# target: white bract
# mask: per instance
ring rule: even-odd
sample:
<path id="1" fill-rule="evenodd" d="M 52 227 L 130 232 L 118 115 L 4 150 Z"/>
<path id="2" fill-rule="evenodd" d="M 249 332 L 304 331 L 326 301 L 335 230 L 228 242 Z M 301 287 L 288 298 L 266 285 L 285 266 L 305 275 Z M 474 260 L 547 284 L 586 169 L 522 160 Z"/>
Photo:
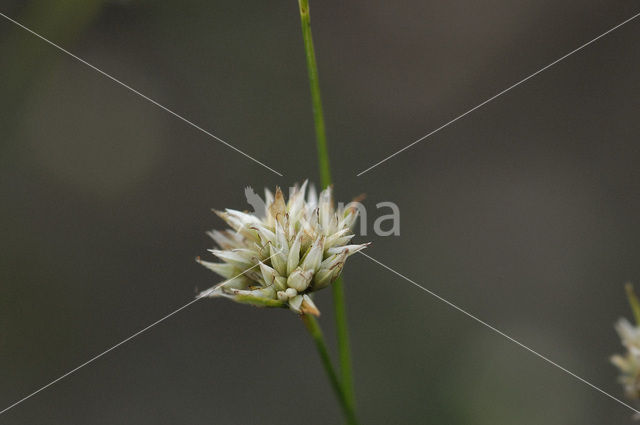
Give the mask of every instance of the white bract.
<path id="1" fill-rule="evenodd" d="M 640 327 L 632 325 L 627 319 L 619 319 L 615 327 L 622 341 L 622 345 L 628 350 L 624 355 L 615 355 L 611 357 L 611 362 L 618 367 L 621 372 L 619 380 L 624 387 L 627 396 L 636 399 L 640 398 Z"/>
<path id="2" fill-rule="evenodd" d="M 295 312 L 318 315 L 319 311 L 310 297 L 311 293 L 328 286 L 338 278 L 348 257 L 369 244 L 348 244 L 354 235 L 351 229 L 357 217 L 357 209 L 349 206 L 336 210 L 333 203 L 331 186 L 317 195 L 312 186 L 305 200 L 307 181 L 300 187 L 296 186 L 291 189 L 286 204 L 282 191 L 277 187 L 274 195 L 269 190 L 265 190 L 266 217 L 259 217 L 254 214 L 230 209 L 216 212 L 232 229 L 208 232 L 220 249 L 208 250 L 222 262 L 196 261 L 228 280 L 202 292 L 199 296 L 226 297 L 238 302 L 268 307 L 287 307 Z"/>

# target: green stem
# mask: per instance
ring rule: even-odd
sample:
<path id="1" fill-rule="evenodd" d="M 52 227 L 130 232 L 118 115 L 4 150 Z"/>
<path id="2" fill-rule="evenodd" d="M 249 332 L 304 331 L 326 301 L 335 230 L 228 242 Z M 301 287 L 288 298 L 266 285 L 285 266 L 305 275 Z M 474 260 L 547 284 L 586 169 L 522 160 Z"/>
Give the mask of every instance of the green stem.
<path id="1" fill-rule="evenodd" d="M 312 102 L 316 136 L 317 149 L 322 189 L 332 184 L 330 167 L 325 127 L 324 117 L 319 84 L 318 72 L 310 24 L 310 13 L 308 0 L 299 0 L 299 6 L 301 19 L 302 33 L 304 42 Z"/>
<path id="2" fill-rule="evenodd" d="M 342 278 L 340 276 L 332 285 L 334 304 L 334 308 L 340 367 L 342 384 L 346 394 L 347 399 L 354 410 L 355 404 L 354 389 L 351 364 L 351 352 L 350 347 L 346 313 L 346 304 Z"/>
<path id="3" fill-rule="evenodd" d="M 312 102 L 316 136 L 318 158 L 322 187 L 324 188 L 332 184 L 324 118 L 320 90 L 318 72 L 310 24 L 310 10 L 308 0 L 299 0 L 299 5 L 301 20 L 302 34 L 304 42 Z M 355 411 L 355 400 L 353 382 L 348 328 L 347 324 L 346 305 L 342 278 L 332 284 L 334 300 L 336 327 L 342 385 L 347 399 Z"/>
<path id="4" fill-rule="evenodd" d="M 337 397 L 346 419 L 349 425 L 357 425 L 358 423 L 352 407 L 347 398 L 343 388 L 340 383 L 333 367 L 324 339 L 322 331 L 315 317 L 304 314 L 302 320 L 315 343 L 323 365 L 328 376 L 332 387 Z"/>
<path id="5" fill-rule="evenodd" d="M 634 291 L 633 285 L 630 283 L 626 283 L 625 288 L 628 299 L 630 305 L 636 322 L 636 325 L 640 325 L 640 302 L 637 296 Z"/>

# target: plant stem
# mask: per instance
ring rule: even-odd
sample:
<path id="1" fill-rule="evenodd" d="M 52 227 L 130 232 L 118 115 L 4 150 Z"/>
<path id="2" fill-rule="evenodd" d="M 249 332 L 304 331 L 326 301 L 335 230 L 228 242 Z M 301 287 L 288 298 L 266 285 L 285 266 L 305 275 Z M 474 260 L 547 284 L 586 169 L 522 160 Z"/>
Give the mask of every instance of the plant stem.
<path id="1" fill-rule="evenodd" d="M 318 72 L 310 24 L 310 13 L 308 0 L 299 0 L 299 6 L 301 19 L 302 33 L 304 42 L 310 87 L 315 127 L 317 149 L 322 189 L 332 184 L 330 167 L 325 127 L 324 117 L 319 84 Z"/>
<path id="2" fill-rule="evenodd" d="M 315 317 L 305 314 L 301 316 L 309 333 L 314 340 L 323 365 L 328 376 L 332 387 L 337 397 L 346 419 L 349 425 L 357 425 L 358 423 L 352 407 L 347 398 L 343 388 L 340 383 L 333 367 L 324 339 L 322 331 Z"/>
<path id="3" fill-rule="evenodd" d="M 634 291 L 633 285 L 630 283 L 625 284 L 625 288 L 630 306 L 632 310 L 636 324 L 636 325 L 640 325 L 640 302 L 637 296 Z"/>
<path id="4" fill-rule="evenodd" d="M 304 42 L 312 102 L 316 136 L 318 159 L 322 187 L 324 188 L 332 184 L 324 118 L 321 98 L 317 65 L 311 30 L 309 0 L 299 0 L 299 5 L 301 20 L 302 34 Z M 346 305 L 342 279 L 339 278 L 332 285 L 335 311 L 336 327 L 342 386 L 350 406 L 355 410 L 355 398 L 354 393 L 348 328 L 347 324 Z"/>
<path id="5" fill-rule="evenodd" d="M 351 362 L 351 352 L 350 347 L 346 313 L 346 304 L 342 278 L 340 276 L 332 285 L 334 304 L 334 310 L 336 325 L 336 329 L 341 376 L 341 380 L 347 399 L 355 411 L 355 401 Z"/>

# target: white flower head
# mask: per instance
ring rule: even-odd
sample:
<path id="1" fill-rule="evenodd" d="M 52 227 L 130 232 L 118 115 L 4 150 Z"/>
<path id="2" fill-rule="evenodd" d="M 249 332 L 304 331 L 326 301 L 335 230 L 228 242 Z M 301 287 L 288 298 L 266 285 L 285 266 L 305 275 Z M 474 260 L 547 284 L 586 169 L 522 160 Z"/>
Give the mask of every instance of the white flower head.
<path id="1" fill-rule="evenodd" d="M 268 307 L 286 307 L 297 313 L 320 315 L 309 294 L 328 286 L 340 276 L 346 259 L 354 253 L 368 246 L 368 244 L 348 244 L 354 235 L 351 229 L 357 217 L 357 209 L 348 205 L 344 208 L 335 208 L 332 196 L 332 188 L 328 187 L 317 196 L 313 185 L 305 197 L 308 182 L 291 188 L 287 203 L 279 187 L 273 195 L 267 188 L 265 192 L 265 217 L 230 209 L 215 212 L 232 228 L 228 230 L 208 232 L 218 247 L 209 251 L 223 262 L 208 262 L 197 258 L 198 262 L 226 279 L 208 290 L 201 292 L 199 296 L 226 297 L 238 302 Z"/>
<path id="2" fill-rule="evenodd" d="M 616 330 L 621 338 L 622 344 L 627 350 L 624 355 L 615 355 L 610 358 L 611 362 L 620 370 L 619 382 L 623 385 L 625 393 L 629 398 L 636 399 L 640 399 L 640 327 L 632 325 L 628 320 L 623 318 L 618 320 L 615 326 Z"/>

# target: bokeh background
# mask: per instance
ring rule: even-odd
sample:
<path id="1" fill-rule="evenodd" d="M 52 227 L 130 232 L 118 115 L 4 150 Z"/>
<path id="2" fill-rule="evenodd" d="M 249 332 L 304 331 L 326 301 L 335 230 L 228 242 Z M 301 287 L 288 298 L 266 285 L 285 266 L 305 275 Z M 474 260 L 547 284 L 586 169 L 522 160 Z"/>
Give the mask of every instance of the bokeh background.
<path id="1" fill-rule="evenodd" d="M 361 177 L 360 171 L 640 11 L 637 2 L 617 0 L 545 1 L 312 1 L 311 8 L 337 196 L 341 201 L 366 192 L 370 234 L 359 239 L 375 241 L 367 253 L 490 323 L 615 396 L 623 397 L 608 356 L 622 350 L 612 325 L 619 316 L 630 316 L 623 290 L 625 280 L 640 282 L 640 80 L 640 20 L 634 21 Z M 1 11 L 283 173 L 280 178 L 7 21 L 0 18 L 0 401 L 3 408 L 187 302 L 217 278 L 192 260 L 212 245 L 203 232 L 222 225 L 209 208 L 247 208 L 243 187 L 286 186 L 308 177 L 317 181 L 313 125 L 296 1 L 179 1 L 1 0 Z M 312 343 L 298 320 L 288 312 L 256 309 L 221 300 L 202 300 L 1 416 L 5 424 L 327 424 L 342 421 Z M 365 424 L 630 424 L 632 412 L 359 255 L 354 257 L 345 272 L 360 418 Z M 394 201 L 401 209 L 401 235 L 381 238 L 370 233 L 380 201 Z M 317 295 L 322 323 L 334 349 L 330 290 Z"/>

